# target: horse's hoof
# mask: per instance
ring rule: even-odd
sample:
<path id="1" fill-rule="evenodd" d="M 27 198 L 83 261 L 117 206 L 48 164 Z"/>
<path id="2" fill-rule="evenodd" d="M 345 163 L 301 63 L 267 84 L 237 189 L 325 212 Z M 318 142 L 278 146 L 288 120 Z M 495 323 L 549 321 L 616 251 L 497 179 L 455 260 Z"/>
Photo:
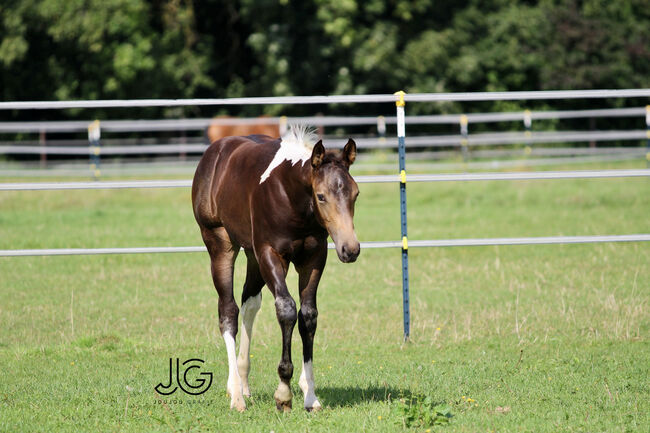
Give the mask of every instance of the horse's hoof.
<path id="1" fill-rule="evenodd" d="M 246 408 L 246 405 L 244 404 L 231 404 L 231 409 L 234 409 L 241 413 L 245 412 Z"/>
<path id="2" fill-rule="evenodd" d="M 320 403 L 316 398 L 311 404 L 311 406 L 305 406 L 305 410 L 308 412 L 318 412 L 322 410 L 322 408 Z"/>
<path id="3" fill-rule="evenodd" d="M 232 398 L 230 407 L 231 409 L 235 409 L 240 412 L 244 412 L 246 409 L 246 405 L 242 396 L 239 398 L 233 399 Z"/>
<path id="4" fill-rule="evenodd" d="M 286 413 L 291 411 L 292 407 L 292 401 L 290 400 L 286 402 L 283 402 L 276 399 L 276 407 L 278 411 L 284 412 Z"/>

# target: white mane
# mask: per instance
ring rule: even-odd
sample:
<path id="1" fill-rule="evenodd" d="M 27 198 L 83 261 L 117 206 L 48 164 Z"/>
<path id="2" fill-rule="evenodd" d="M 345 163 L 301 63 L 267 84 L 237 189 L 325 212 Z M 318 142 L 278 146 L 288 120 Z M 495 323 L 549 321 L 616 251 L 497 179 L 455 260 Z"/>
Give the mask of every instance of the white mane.
<path id="1" fill-rule="evenodd" d="M 260 184 L 264 182 L 270 175 L 272 171 L 284 161 L 289 160 L 293 166 L 299 162 L 303 163 L 311 158 L 313 148 L 318 139 L 317 135 L 314 128 L 304 125 L 300 125 L 292 124 L 281 138 L 280 147 L 269 165 L 260 178 Z"/>

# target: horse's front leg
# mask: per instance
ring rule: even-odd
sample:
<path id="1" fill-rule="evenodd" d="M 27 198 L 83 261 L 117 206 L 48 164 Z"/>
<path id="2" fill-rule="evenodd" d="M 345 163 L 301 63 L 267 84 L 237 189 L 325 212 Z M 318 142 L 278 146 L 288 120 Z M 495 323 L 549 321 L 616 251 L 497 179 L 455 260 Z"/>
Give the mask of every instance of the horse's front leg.
<path id="1" fill-rule="evenodd" d="M 325 242 L 311 257 L 296 266 L 299 276 L 299 285 L 301 306 L 298 316 L 298 324 L 303 346 L 303 367 L 299 381 L 299 385 L 304 395 L 304 408 L 308 411 L 317 411 L 321 409 L 321 405 L 315 393 L 315 389 L 313 369 L 313 344 L 317 323 L 318 314 L 316 301 L 317 289 L 327 258 L 327 247 Z"/>
<path id="2" fill-rule="evenodd" d="M 274 394 L 277 410 L 291 411 L 292 403 L 292 393 L 290 387 L 290 383 L 293 373 L 293 366 L 291 356 L 291 340 L 297 317 L 296 305 L 287 288 L 285 280 L 289 263 L 269 245 L 256 251 L 261 273 L 267 285 L 275 298 L 276 315 L 281 328 L 282 336 L 282 357 L 277 369 L 280 379 L 279 385 Z"/>

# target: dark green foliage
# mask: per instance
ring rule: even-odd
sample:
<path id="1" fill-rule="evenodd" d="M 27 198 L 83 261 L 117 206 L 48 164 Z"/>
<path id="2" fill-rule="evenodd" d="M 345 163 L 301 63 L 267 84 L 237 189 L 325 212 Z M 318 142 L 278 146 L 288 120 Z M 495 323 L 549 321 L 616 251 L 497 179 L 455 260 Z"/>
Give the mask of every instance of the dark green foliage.
<path id="1" fill-rule="evenodd" d="M 464 1 L 346 0 L 24 0 L 0 5 L 0 99 L 5 100 L 30 100 L 120 98 L 175 98 L 329 94 L 391 93 L 402 88 L 408 92 L 436 92 L 649 87 L 650 78 L 650 10 L 644 0 L 603 1 L 552 0 L 530 1 L 479 0 Z M 416 111 L 438 112 L 459 109 L 452 105 L 418 105 Z M 269 113 L 297 114 L 306 107 L 263 107 Z M 494 103 L 473 108 L 482 110 L 520 108 L 515 104 Z M 377 107 L 353 106 L 343 110 L 360 113 Z M 213 114 L 214 109 L 207 108 L 180 114 Z M 178 116 L 180 111 L 154 111 L 148 114 Z M 248 107 L 241 112 L 258 115 L 261 107 Z"/>

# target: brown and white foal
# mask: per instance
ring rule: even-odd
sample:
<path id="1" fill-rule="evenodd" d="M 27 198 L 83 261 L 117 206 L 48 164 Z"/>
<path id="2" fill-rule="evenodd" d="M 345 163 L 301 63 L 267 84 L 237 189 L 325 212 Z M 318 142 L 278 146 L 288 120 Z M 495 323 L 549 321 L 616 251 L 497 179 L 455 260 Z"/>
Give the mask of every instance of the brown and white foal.
<path id="1" fill-rule="evenodd" d="M 357 185 L 349 173 L 349 168 L 356 158 L 356 144 L 350 139 L 343 150 L 325 150 L 321 140 L 314 144 L 315 136 L 304 129 L 291 128 L 285 137 L 277 139 L 262 135 L 223 138 L 213 143 L 206 151 L 197 168 L 192 185 L 192 198 L 194 214 L 210 256 L 212 277 L 219 297 L 218 308 L 220 329 L 226 345 L 229 367 L 227 390 L 231 398 L 231 407 L 241 411 L 246 408 L 243 396 L 250 396 L 248 377 L 250 365 L 249 349 L 254 319 L 261 304 L 261 290 L 266 283 L 275 299 L 276 315 L 282 331 L 282 354 L 278 369 L 280 381 L 274 396 L 278 410 L 290 410 L 292 403 L 290 383 L 293 373 L 291 354 L 292 333 L 297 320 L 303 344 L 303 367 L 299 382 L 304 395 L 304 406 L 308 411 L 322 408 L 315 394 L 312 364 L 312 353 L 318 313 L 316 303 L 317 288 L 326 262 L 328 233 L 333 238 L 339 259 L 343 262 L 354 262 L 361 251 L 355 232 L 353 223 L 354 207 L 359 191 Z M 239 310 L 233 295 L 233 272 L 235 259 L 242 247 L 247 257 L 247 271 L 241 300 L 242 332 L 238 358 L 235 352 Z M 296 303 L 289 293 L 285 280 L 290 263 L 294 264 L 299 276 L 300 309 L 296 311 Z"/>

